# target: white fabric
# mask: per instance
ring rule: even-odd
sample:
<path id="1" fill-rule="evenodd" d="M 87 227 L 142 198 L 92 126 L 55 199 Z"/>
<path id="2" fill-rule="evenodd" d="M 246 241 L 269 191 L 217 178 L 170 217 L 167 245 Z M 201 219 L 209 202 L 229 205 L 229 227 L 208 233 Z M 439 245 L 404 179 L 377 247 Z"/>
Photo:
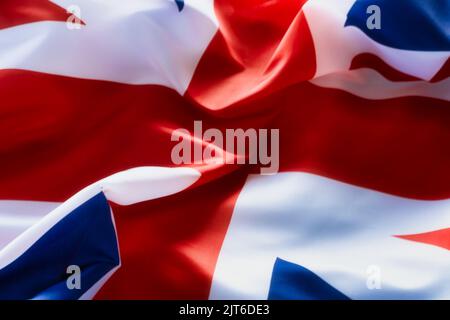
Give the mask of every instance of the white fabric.
<path id="1" fill-rule="evenodd" d="M 175 168 L 157 167 L 139 167 L 117 173 L 102 180 L 90 187 L 95 189 L 100 187 L 107 199 L 121 205 L 128 205 L 140 202 L 167 196 L 181 191 L 187 188 L 198 180 L 201 175 L 196 169 L 179 167 Z"/>
<path id="2" fill-rule="evenodd" d="M 198 180 L 201 175 L 197 170 L 188 168 L 145 167 L 139 167 L 117 173 L 99 181 L 87 187 L 60 205 L 53 203 L 22 201 L 0 201 L 0 231 L 5 231 L 5 234 L 0 233 L 0 270 L 20 256 L 57 223 L 79 206 L 102 191 L 108 200 L 124 205 L 128 205 L 174 194 L 187 188 Z M 91 299 L 109 278 L 121 266 L 117 266 L 110 271 L 80 297 L 80 299 Z M 114 218 L 111 212 L 113 223 Z"/>
<path id="3" fill-rule="evenodd" d="M 441 69 L 450 56 L 450 52 L 431 52 L 402 50 L 389 47 L 375 42 L 359 29 L 353 26 L 344 27 L 348 13 L 356 0 L 309 0 L 303 8 L 313 39 L 315 49 L 317 68 L 314 78 L 311 82 L 316 85 L 323 87 L 340 89 L 367 99 L 387 99 L 408 96 L 419 96 L 430 97 L 450 101 L 449 84 L 449 79 L 436 83 L 428 83 Z M 371 53 L 377 56 L 393 68 L 405 74 L 422 79 L 421 81 L 395 82 L 388 80 L 375 71 L 369 69 L 349 70 L 353 59 L 358 55 L 363 53 Z"/>
<path id="4" fill-rule="evenodd" d="M 357 28 L 353 26 L 344 27 L 348 13 L 356 0 L 309 0 L 303 8 L 313 39 L 316 52 L 317 66 L 316 77 L 349 69 L 352 59 L 357 55 L 363 53 L 372 53 L 379 57 L 394 68 L 404 73 L 426 80 L 430 80 L 442 67 L 450 55 L 450 52 L 430 52 L 401 50 L 385 46 L 374 41 Z"/>
<path id="5" fill-rule="evenodd" d="M 0 201 L 0 250 L 10 242 L 58 206 L 61 203 L 53 202 L 23 201 L 4 201 Z"/>
<path id="6" fill-rule="evenodd" d="M 213 279 L 210 295 L 210 299 L 267 299 L 273 266 L 277 257 L 302 266 L 313 272 L 344 294 L 354 299 L 450 299 L 450 251 L 440 247 L 398 238 L 394 235 L 406 235 L 434 231 L 450 227 L 450 200 L 434 201 L 421 201 L 398 197 L 350 185 L 314 175 L 297 172 L 291 172 L 268 176 L 250 176 L 239 196 L 218 260 Z M 372 290 L 367 286 L 368 272 L 373 265 L 380 270 L 381 289 Z"/>
<path id="7" fill-rule="evenodd" d="M 197 170 L 189 168 L 143 167 L 140 167 L 120 172 L 99 181 L 85 188 L 66 201 L 35 223 L 19 236 L 12 241 L 0 251 L 0 269 L 7 265 L 22 254 L 36 241 L 59 221 L 82 204 L 102 191 L 109 200 L 124 205 L 128 205 L 157 198 L 174 194 L 187 188 L 198 180 L 201 175 Z M 44 209 L 42 208 L 36 216 L 41 216 Z M 37 204 L 30 208 L 30 210 L 40 206 Z M 27 203 L 23 203 L 18 207 L 27 205 Z"/>
<path id="8" fill-rule="evenodd" d="M 66 22 L 50 21 L 31 23 L 0 30 L 0 69 L 21 69 L 80 78 L 104 80 L 133 84 L 159 84 L 175 89 L 181 94 L 185 92 L 200 58 L 217 30 L 217 21 L 214 14 L 213 0 L 187 0 L 183 11 L 179 12 L 175 2 L 171 0 L 54 0 L 53 2 L 65 9 L 78 5 L 81 12 L 80 17 L 85 24 L 79 29 L 68 28 Z"/>
<path id="9" fill-rule="evenodd" d="M 310 82 L 320 87 L 340 89 L 363 98 L 373 100 L 379 100 L 410 96 L 416 96 L 427 97 L 450 101 L 450 78 L 434 83 L 422 81 L 392 82 L 385 78 L 377 72 L 371 69 L 364 68 L 355 70 L 334 73 L 314 79 Z"/>

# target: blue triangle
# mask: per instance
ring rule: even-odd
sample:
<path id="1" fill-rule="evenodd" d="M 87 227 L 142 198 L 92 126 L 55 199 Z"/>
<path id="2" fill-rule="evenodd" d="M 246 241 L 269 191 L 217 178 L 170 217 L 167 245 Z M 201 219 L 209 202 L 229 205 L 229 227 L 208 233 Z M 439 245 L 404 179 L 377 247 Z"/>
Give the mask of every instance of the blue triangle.
<path id="1" fill-rule="evenodd" d="M 427 51 L 450 51 L 450 0 L 398 0 L 394 1 L 388 0 L 357 0 L 348 13 L 345 26 L 352 26 L 358 28 L 374 41 L 390 47 L 404 50 Z M 377 5 L 381 11 L 381 29 L 377 29 L 369 30 L 366 25 L 367 20 L 370 14 L 366 13 L 367 9 L 371 5 Z"/>
<path id="2" fill-rule="evenodd" d="M 277 258 L 273 269 L 268 298 L 270 300 L 349 300 L 348 297 L 329 284 L 317 275 L 308 269 L 302 266 Z"/>
<path id="3" fill-rule="evenodd" d="M 179 12 L 181 12 L 183 10 L 184 6 L 184 0 L 175 0 L 175 2 L 177 5 Z"/>

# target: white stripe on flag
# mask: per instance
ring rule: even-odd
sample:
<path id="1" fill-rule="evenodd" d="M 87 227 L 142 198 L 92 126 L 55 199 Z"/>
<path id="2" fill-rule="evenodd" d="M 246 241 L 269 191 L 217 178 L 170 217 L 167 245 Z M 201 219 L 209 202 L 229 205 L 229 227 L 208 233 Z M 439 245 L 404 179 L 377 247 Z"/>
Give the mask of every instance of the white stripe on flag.
<path id="1" fill-rule="evenodd" d="M 311 31 L 316 50 L 317 68 L 316 77 L 338 72 L 349 70 L 353 58 L 357 55 L 363 53 L 372 53 L 377 56 L 396 69 L 406 74 L 411 75 L 426 80 L 430 80 L 442 67 L 450 55 L 450 52 L 413 51 L 391 48 L 373 41 L 360 30 L 354 27 L 344 27 L 349 10 L 355 2 L 355 0 L 310 0 L 304 5 L 303 9 Z"/>
<path id="2" fill-rule="evenodd" d="M 307 268 L 347 296 L 354 299 L 450 299 L 450 251 L 440 247 L 398 238 L 394 235 L 406 235 L 434 231 L 450 227 L 450 200 L 434 201 L 420 201 L 398 197 L 309 174 L 297 172 L 291 172 L 268 176 L 250 176 L 238 199 L 216 267 L 210 294 L 210 299 L 267 299 L 273 267 L 277 257 Z M 368 275 L 371 266 L 377 266 L 381 272 L 381 290 L 370 290 L 367 285 Z"/>
<path id="3" fill-rule="evenodd" d="M 199 60 L 217 30 L 217 23 L 214 13 L 212 0 L 189 0 L 181 13 L 174 1 L 162 0 L 97 0 L 54 0 L 55 3 L 66 9 L 72 6 L 78 6 L 81 11 L 81 18 L 86 25 L 74 30 L 67 28 L 65 22 L 47 21 L 27 24 L 5 29 L 0 31 L 0 69 L 21 69 L 86 79 L 106 80 L 132 84 L 157 84 L 172 88 L 183 94 L 187 88 Z"/>
<path id="4" fill-rule="evenodd" d="M 394 82 L 385 78 L 376 71 L 369 69 L 360 69 L 334 73 L 313 79 L 309 82 L 321 87 L 328 88 L 340 89 L 360 97 L 367 99 L 378 100 L 396 98 L 400 97 L 415 96 L 427 97 L 450 101 L 450 78 L 434 83 L 423 81 L 416 81 Z"/>
<path id="5" fill-rule="evenodd" d="M 23 201 L 14 201 L 2 200 L 0 203 L 0 250 L 2 249 L 10 242 L 57 207 L 61 203 L 53 202 Z"/>
<path id="6" fill-rule="evenodd" d="M 82 204 L 101 192 L 103 192 L 108 200 L 121 205 L 129 205 L 162 197 L 177 193 L 187 188 L 197 181 L 200 177 L 201 173 L 194 169 L 181 167 L 177 168 L 159 167 L 139 167 L 117 173 L 101 180 L 87 187 L 79 192 L 46 215 L 3 248 L 0 252 L 0 270 L 4 267 L 19 257 L 45 233 L 58 222 Z"/>

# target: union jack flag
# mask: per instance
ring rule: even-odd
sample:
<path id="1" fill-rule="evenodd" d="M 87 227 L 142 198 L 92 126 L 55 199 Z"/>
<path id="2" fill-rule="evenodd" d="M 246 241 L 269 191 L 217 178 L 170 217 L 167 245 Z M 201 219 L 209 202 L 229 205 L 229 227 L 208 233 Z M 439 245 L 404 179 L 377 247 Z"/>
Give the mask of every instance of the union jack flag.
<path id="1" fill-rule="evenodd" d="M 0 0 L 0 299 L 450 299 L 450 0 L 125 0 Z M 260 175 L 261 164 L 232 164 L 195 161 L 191 164 L 176 164 L 172 158 L 174 130 L 191 127 L 200 120 L 204 130 L 248 129 L 279 129 L 279 166 L 276 174 Z M 201 151 L 205 143 L 188 129 L 186 139 Z M 225 145 L 210 142 L 216 150 L 225 151 Z"/>

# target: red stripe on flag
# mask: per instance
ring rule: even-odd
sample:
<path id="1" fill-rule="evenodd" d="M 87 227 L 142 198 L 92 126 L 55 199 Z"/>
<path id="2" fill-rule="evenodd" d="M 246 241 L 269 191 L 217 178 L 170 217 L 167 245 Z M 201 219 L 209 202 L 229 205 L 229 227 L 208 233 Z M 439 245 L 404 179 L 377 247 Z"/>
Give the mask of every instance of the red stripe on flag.
<path id="1" fill-rule="evenodd" d="M 219 23 L 219 30 L 204 54 L 197 68 L 187 92 L 188 96 L 205 107 L 212 110 L 219 110 L 234 104 L 268 95 L 277 90 L 291 84 L 313 78 L 316 70 L 315 55 L 312 37 L 304 15 L 301 9 L 305 1 L 273 1 L 267 2 L 263 5 L 256 5 L 260 1 L 250 0 L 217 0 L 215 4 L 215 10 Z"/>
<path id="2" fill-rule="evenodd" d="M 396 236 L 396 237 L 407 240 L 424 243 L 444 248 L 450 250 L 450 228 L 445 229 L 418 234 Z"/>
<path id="3" fill-rule="evenodd" d="M 367 68 L 372 69 L 377 71 L 387 79 L 391 81 L 397 82 L 412 81 L 416 81 L 420 80 L 419 78 L 406 74 L 392 67 L 381 59 L 375 55 L 368 53 L 364 53 L 358 55 L 353 58 L 350 69 L 351 70 L 363 68 Z M 450 76 L 450 60 L 449 58 L 442 67 L 431 80 L 432 83 L 438 82 L 444 80 Z"/>
<path id="4" fill-rule="evenodd" d="M 14 0 L 0 0 L 0 29 L 12 27 L 23 24 L 41 21 L 60 21 L 65 22 L 70 15 L 66 11 L 65 9 L 47 0 L 22 0 L 18 1 Z"/>
<path id="5" fill-rule="evenodd" d="M 0 100 L 2 104 L 0 111 L 0 164 L 2 171 L 0 178 L 0 199 L 63 201 L 86 186 L 116 172 L 139 166 L 174 166 L 171 159 L 171 150 L 176 143 L 171 141 L 171 131 L 182 127 L 192 131 L 194 120 L 204 120 L 204 131 L 209 127 L 225 128 L 232 127 L 261 127 L 270 120 L 270 115 L 260 114 L 250 118 L 234 121 L 223 119 L 214 120 L 213 116 L 191 104 L 172 89 L 156 85 L 137 86 L 100 81 L 78 79 L 18 70 L 2 70 L 0 74 Z M 215 172 L 206 172 L 201 181 L 218 178 L 236 167 L 230 166 L 226 168 L 211 168 Z"/>
<path id="6" fill-rule="evenodd" d="M 435 76 L 431 81 L 432 82 L 438 82 L 450 77 L 450 58 L 449 58 L 441 69 Z"/>
<path id="7" fill-rule="evenodd" d="M 192 130 L 194 120 L 203 120 L 204 128 L 280 128 L 280 165 L 282 171 L 306 171 L 361 186 L 407 197 L 422 199 L 441 199 L 450 197 L 450 126 L 450 103 L 428 98 L 408 97 L 379 101 L 366 100 L 339 90 L 321 88 L 307 83 L 299 84 L 248 104 L 230 107 L 219 112 L 205 112 L 181 97 L 175 91 L 159 86 L 135 86 L 98 81 L 75 79 L 22 71 L 0 71 L 0 99 L 2 106 L 0 113 L 0 165 L 2 169 L 0 188 L 0 199 L 63 201 L 87 185 L 113 173 L 133 167 L 152 165 L 172 166 L 171 151 L 175 143 L 170 140 L 171 130 L 182 128 Z M 218 179 L 229 170 L 217 172 L 208 179 Z M 248 116 L 237 117 L 244 109 Z"/>
<path id="8" fill-rule="evenodd" d="M 384 100 L 369 100 L 358 97 L 340 90 L 321 88 L 308 83 L 293 86 L 272 98 L 277 106 L 283 105 L 284 109 L 275 125 L 279 125 L 281 140 L 281 171 L 306 171 L 364 187 L 401 196 L 426 200 L 450 198 L 450 166 L 450 102 L 422 97 L 406 97 Z"/>
<path id="9" fill-rule="evenodd" d="M 113 210 L 117 227 L 122 263 L 121 267 L 104 286 L 96 297 L 98 299 L 207 299 L 218 255 L 228 227 L 237 197 L 244 183 L 246 176 L 246 172 L 237 172 L 206 185 L 167 197 L 128 207 L 113 206 Z"/>
<path id="10" fill-rule="evenodd" d="M 360 54 L 354 57 L 351 64 L 350 69 L 351 70 L 366 68 L 372 69 L 377 71 L 387 79 L 391 81 L 402 81 L 400 82 L 409 81 L 415 81 L 420 80 L 419 78 L 403 73 L 395 69 L 389 65 L 380 58 L 379 57 L 369 53 L 363 53 L 365 54 Z"/>

